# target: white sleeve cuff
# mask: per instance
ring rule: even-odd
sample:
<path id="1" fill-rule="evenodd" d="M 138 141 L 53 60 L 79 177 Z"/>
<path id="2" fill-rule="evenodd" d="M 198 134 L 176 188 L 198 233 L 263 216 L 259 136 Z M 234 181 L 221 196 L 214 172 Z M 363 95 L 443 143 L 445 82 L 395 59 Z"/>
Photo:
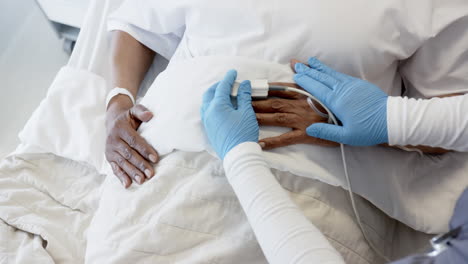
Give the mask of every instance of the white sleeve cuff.
<path id="1" fill-rule="evenodd" d="M 225 156 L 223 163 L 226 172 L 226 176 L 231 174 L 229 173 L 236 165 L 241 159 L 241 158 L 246 156 L 247 153 L 252 154 L 262 155 L 262 150 L 259 144 L 255 142 L 245 142 L 238 145 L 229 151 Z"/>
<path id="2" fill-rule="evenodd" d="M 120 21 L 116 19 L 109 19 L 107 23 L 107 31 L 113 31 L 117 30 L 125 32 L 147 47 L 168 60 L 170 60 L 176 49 L 178 45 L 177 39 L 170 35 L 160 35 L 151 33 L 141 29 L 133 25 Z"/>
<path id="3" fill-rule="evenodd" d="M 389 96 L 387 102 L 387 118 L 388 140 L 390 145 L 407 145 L 402 143 L 404 138 L 405 138 L 404 133 L 406 132 L 403 127 L 405 125 L 401 123 L 401 118 L 405 118 L 404 112 L 403 108 L 402 97 L 393 97 Z"/>

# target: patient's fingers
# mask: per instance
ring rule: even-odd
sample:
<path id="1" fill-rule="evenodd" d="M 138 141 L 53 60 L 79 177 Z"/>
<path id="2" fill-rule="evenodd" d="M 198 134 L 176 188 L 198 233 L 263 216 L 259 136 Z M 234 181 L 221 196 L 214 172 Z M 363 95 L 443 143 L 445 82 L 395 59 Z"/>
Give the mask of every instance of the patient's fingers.
<path id="1" fill-rule="evenodd" d="M 129 176 L 118 166 L 116 162 L 110 162 L 114 175 L 119 179 L 125 188 L 128 188 L 131 184 L 131 180 Z"/>
<path id="2" fill-rule="evenodd" d="M 154 163 L 158 161 L 159 157 L 156 151 L 134 130 L 120 130 L 120 136 L 129 146 L 135 150 L 146 159 Z"/>
<path id="3" fill-rule="evenodd" d="M 132 117 L 143 122 L 147 122 L 151 120 L 153 116 L 152 112 L 151 112 L 144 106 L 140 104 L 137 104 L 129 110 L 129 112 L 131 116 Z"/>
<path id="4" fill-rule="evenodd" d="M 267 138 L 259 140 L 259 144 L 263 147 L 262 148 L 266 150 L 291 145 L 303 143 L 303 140 L 306 135 L 304 131 L 298 130 L 295 130 L 291 131 L 276 137 Z"/>
<path id="5" fill-rule="evenodd" d="M 117 148 L 117 152 L 128 161 L 141 171 L 148 179 L 155 175 L 154 174 L 154 173 L 152 165 L 144 158 L 123 141 L 121 141 Z"/>
<path id="6" fill-rule="evenodd" d="M 294 127 L 302 121 L 298 115 L 290 113 L 257 113 L 256 116 L 259 125 L 268 126 L 272 126 L 289 127 L 293 128 Z"/>
<path id="7" fill-rule="evenodd" d="M 293 113 L 295 100 L 283 99 L 279 99 L 275 98 L 277 99 L 270 99 L 255 101 L 252 102 L 252 105 L 256 113 L 275 113 L 279 112 L 284 113 Z"/>
<path id="8" fill-rule="evenodd" d="M 118 167 L 119 167 L 134 181 L 140 184 L 141 184 L 145 181 L 145 177 L 143 175 L 140 170 L 139 170 L 134 166 L 118 153 L 116 151 L 115 155 Z"/>
<path id="9" fill-rule="evenodd" d="M 237 77 L 237 71 L 233 70 L 229 70 L 231 71 L 228 71 L 224 78 L 218 85 L 216 89 L 214 98 L 224 103 L 231 104 L 230 97 L 231 92 L 232 88 Z"/>

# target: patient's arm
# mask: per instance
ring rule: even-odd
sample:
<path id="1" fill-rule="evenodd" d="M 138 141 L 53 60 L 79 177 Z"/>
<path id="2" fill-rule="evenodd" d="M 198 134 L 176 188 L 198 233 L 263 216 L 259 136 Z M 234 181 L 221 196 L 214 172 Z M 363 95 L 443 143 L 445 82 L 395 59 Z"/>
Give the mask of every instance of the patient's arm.
<path id="1" fill-rule="evenodd" d="M 129 187 L 133 180 L 140 184 L 154 175 L 154 169 L 150 162 L 157 162 L 158 158 L 158 154 L 137 132 L 139 125 L 143 122 L 149 121 L 153 115 L 144 106 L 140 105 L 133 106 L 129 97 L 124 95 L 117 95 L 110 102 L 107 110 L 106 117 L 107 138 L 106 141 L 106 158 L 111 165 L 114 173 L 120 180 L 125 187 Z M 155 56 L 155 52 L 140 43 L 127 33 L 120 31 L 112 31 L 111 54 L 112 86 L 128 89 L 136 99 L 136 97 L 139 87 Z"/>

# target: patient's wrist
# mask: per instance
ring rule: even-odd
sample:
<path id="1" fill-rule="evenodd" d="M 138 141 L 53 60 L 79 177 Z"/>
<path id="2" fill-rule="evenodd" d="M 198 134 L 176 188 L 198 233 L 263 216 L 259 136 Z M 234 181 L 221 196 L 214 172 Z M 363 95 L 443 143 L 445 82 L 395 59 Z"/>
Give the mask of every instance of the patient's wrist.
<path id="1" fill-rule="evenodd" d="M 109 102 L 107 112 L 116 112 L 125 111 L 133 107 L 133 103 L 131 99 L 126 95 L 122 94 L 121 94 L 114 96 Z"/>

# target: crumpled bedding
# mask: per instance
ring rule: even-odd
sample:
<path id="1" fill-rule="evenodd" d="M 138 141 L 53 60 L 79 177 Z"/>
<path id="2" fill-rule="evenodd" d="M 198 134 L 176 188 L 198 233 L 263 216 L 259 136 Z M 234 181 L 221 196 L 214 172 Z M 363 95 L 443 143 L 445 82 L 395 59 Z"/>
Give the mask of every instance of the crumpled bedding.
<path id="1" fill-rule="evenodd" d="M 98 174 L 94 169 L 77 162 L 50 154 L 20 154 L 10 156 L 0 162 L 0 263 L 84 263 L 84 257 L 86 246 L 86 232 L 96 207 L 99 196 L 99 188 L 103 180 L 103 176 Z"/>
<path id="2" fill-rule="evenodd" d="M 54 263 L 53 259 L 45 249 L 44 247 L 46 242 L 39 236 L 20 230 L 8 225 L 2 221 L 0 221 L 0 237 L 2 238 L 0 241 L 0 263 L 7 263 L 24 264 L 37 263 L 50 264 Z"/>
<path id="3" fill-rule="evenodd" d="M 141 186 L 134 186 L 127 191 L 122 188 L 116 177 L 105 178 L 87 165 L 49 154 L 16 154 L 0 162 L 0 220 L 0 248 L 0 263 L 58 263 L 86 263 L 104 263 L 266 263 L 237 199 L 224 176 L 220 161 L 205 153 L 176 152 L 163 158 L 157 168 L 158 176 Z M 345 190 L 316 181 L 274 170 L 275 175 L 294 200 L 304 211 L 305 215 L 319 227 L 343 256 L 348 263 L 383 263 L 366 243 L 357 225 Z M 428 236 L 414 231 L 385 215 L 363 199 L 358 198 L 358 205 L 363 218 L 367 233 L 375 245 L 387 255 L 396 258 L 406 255 L 425 244 Z"/>

